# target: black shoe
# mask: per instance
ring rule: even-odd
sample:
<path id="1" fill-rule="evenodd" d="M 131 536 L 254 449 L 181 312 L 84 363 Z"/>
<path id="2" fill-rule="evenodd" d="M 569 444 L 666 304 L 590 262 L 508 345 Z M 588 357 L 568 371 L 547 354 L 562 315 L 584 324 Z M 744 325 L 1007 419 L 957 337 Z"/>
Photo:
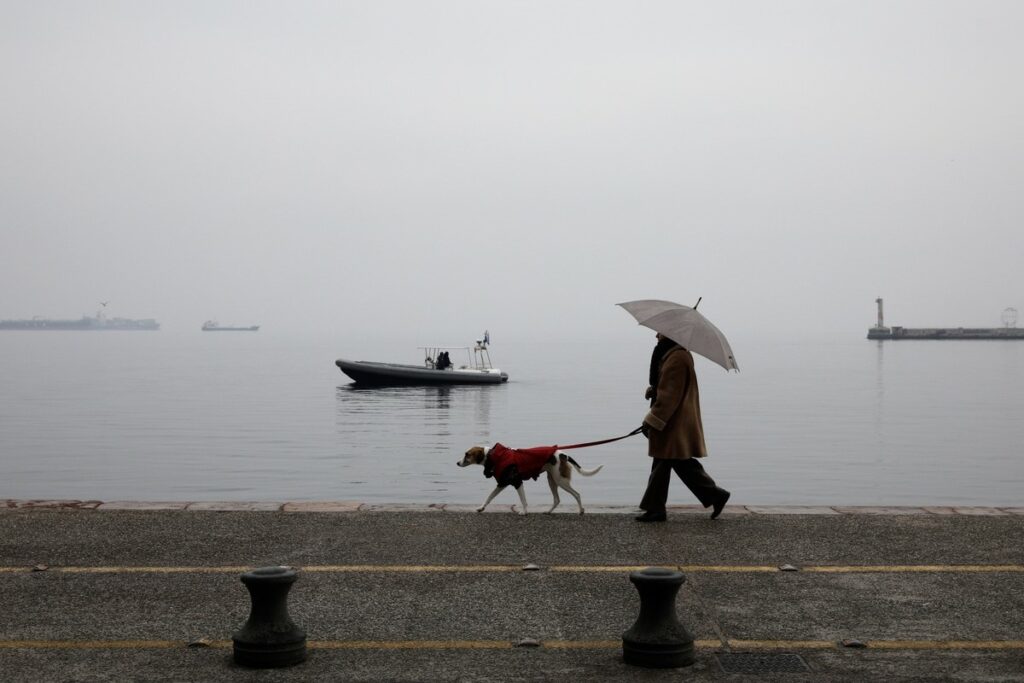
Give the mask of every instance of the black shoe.
<path id="1" fill-rule="evenodd" d="M 662 522 L 666 521 L 666 515 L 665 511 L 657 512 L 648 511 L 634 518 L 636 521 L 643 522 Z"/>
<path id="2" fill-rule="evenodd" d="M 713 520 L 717 518 L 721 513 L 730 497 L 730 492 L 725 492 L 714 504 L 712 513 L 710 518 Z"/>

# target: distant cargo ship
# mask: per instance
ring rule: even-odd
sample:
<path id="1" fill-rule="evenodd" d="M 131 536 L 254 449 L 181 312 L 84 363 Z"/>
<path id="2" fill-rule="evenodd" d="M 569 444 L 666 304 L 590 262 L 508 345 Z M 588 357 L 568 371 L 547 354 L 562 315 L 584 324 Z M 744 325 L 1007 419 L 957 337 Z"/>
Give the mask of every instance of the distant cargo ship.
<path id="1" fill-rule="evenodd" d="M 221 326 L 218 322 L 210 320 L 204 323 L 202 327 L 202 331 L 245 331 L 254 332 L 259 330 L 260 325 L 248 326 Z"/>
<path id="2" fill-rule="evenodd" d="M 868 331 L 867 338 L 873 340 L 1024 340 L 1024 328 L 1016 328 L 1017 310 L 1013 308 L 1006 308 L 1002 315 L 1003 328 L 908 328 L 899 326 L 885 327 L 883 316 L 883 300 L 879 297 L 876 301 L 878 309 L 877 324 Z"/>
<path id="3" fill-rule="evenodd" d="M 101 307 L 95 316 L 84 315 L 78 320 L 49 319 L 38 317 L 20 320 L 0 320 L 0 330 L 35 330 L 58 331 L 134 331 L 138 330 L 149 331 L 159 330 L 160 326 L 155 319 L 107 318 L 103 312 L 108 302 L 101 302 Z"/>

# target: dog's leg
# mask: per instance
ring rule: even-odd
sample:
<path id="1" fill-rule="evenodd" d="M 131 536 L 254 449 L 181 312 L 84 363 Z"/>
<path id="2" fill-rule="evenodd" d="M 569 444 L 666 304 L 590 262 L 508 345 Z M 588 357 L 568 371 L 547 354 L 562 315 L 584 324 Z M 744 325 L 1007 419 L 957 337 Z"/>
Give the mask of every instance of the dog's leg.
<path id="1" fill-rule="evenodd" d="M 522 516 L 527 515 L 527 504 L 525 496 L 525 490 L 521 482 L 520 484 L 516 486 L 516 491 L 518 492 L 522 505 L 522 510 L 518 514 Z"/>
<path id="2" fill-rule="evenodd" d="M 582 515 L 585 511 L 583 507 L 580 494 L 574 489 L 572 487 L 569 480 L 561 479 L 558 483 L 559 486 L 570 493 L 577 501 L 579 508 L 579 513 Z"/>
<path id="3" fill-rule="evenodd" d="M 557 508 L 560 503 L 560 500 L 555 479 L 555 475 L 548 469 L 547 476 L 547 480 L 552 494 L 553 500 L 552 504 L 549 510 L 547 510 L 546 514 L 551 514 Z"/>
<path id="4" fill-rule="evenodd" d="M 494 489 L 482 505 L 476 510 L 478 513 L 483 511 L 487 506 L 507 485 L 499 485 Z"/>

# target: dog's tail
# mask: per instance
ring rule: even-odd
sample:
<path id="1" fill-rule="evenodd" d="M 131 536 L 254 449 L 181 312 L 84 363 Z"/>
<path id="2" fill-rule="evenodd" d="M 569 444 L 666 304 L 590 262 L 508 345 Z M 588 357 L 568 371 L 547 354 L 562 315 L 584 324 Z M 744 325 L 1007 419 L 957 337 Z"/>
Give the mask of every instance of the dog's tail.
<path id="1" fill-rule="evenodd" d="M 583 476 L 592 476 L 598 473 L 603 467 L 603 465 L 598 465 L 595 469 L 589 470 L 585 470 L 570 456 L 563 454 L 563 455 L 578 473 Z"/>

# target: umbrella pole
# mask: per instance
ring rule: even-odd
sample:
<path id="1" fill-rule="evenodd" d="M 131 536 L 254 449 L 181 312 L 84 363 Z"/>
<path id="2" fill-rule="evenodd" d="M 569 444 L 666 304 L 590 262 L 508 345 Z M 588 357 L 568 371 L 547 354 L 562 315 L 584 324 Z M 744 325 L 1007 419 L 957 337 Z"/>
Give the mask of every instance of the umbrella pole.
<path id="1" fill-rule="evenodd" d="M 702 299 L 702 297 L 699 297 L 693 308 L 695 311 Z"/>

